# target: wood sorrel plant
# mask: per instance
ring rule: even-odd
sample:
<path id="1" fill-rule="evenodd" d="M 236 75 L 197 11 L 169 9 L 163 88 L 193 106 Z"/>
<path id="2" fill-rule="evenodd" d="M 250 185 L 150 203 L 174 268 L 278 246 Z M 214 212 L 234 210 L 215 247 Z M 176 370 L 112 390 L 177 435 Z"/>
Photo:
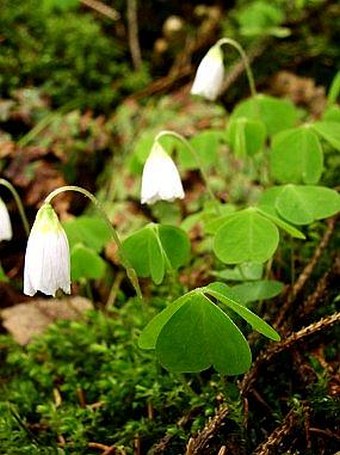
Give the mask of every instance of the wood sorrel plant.
<path id="1" fill-rule="evenodd" d="M 322 175 L 324 156 L 322 141 L 326 141 L 332 147 L 340 149 L 338 133 L 340 113 L 331 104 L 320 121 L 299 125 L 299 116 L 294 106 L 288 101 L 256 93 L 254 81 L 245 53 L 238 43 L 229 39 L 218 40 L 203 62 L 192 91 L 213 100 L 221 90 L 224 71 L 221 45 L 231 45 L 237 49 L 244 61 L 252 96 L 237 106 L 230 116 L 226 130 L 207 130 L 188 140 L 176 132 L 162 131 L 155 137 L 150 156 L 146 162 L 142 187 L 142 202 L 152 204 L 159 200 L 172 201 L 185 196 L 174 161 L 169 157 L 165 139 L 173 139 L 172 144 L 180 151 L 179 165 L 190 155 L 191 167 L 199 170 L 215 209 L 206 207 L 194 214 L 195 219 L 203 223 L 205 237 L 211 240 L 211 253 L 216 265 L 234 266 L 218 272 L 222 281 L 235 278 L 243 283 L 231 288 L 224 282 L 215 282 L 190 290 L 177 298 L 147 324 L 139 339 L 139 346 L 143 349 L 154 350 L 157 358 L 164 367 L 174 372 L 198 372 L 212 366 L 222 374 L 237 375 L 247 371 L 251 363 L 251 354 L 248 342 L 233 320 L 241 318 L 255 330 L 272 340 L 279 340 L 280 336 L 274 329 L 247 307 L 248 302 L 272 297 L 281 292 L 282 284 L 262 277 L 265 266 L 273 262 L 282 231 L 302 241 L 306 234 L 299 228 L 333 215 L 339 210 L 339 197 L 335 190 L 318 185 Z M 152 222 L 128 236 L 121 244 L 116 232 L 104 216 L 118 246 L 123 263 L 137 294 L 141 297 L 137 276 L 151 279 L 157 285 L 162 283 L 167 273 L 174 274 L 190 260 L 190 242 L 186 230 L 181 227 Z M 224 204 L 216 198 L 208 170 L 217 160 L 221 141 L 238 160 L 253 171 L 252 176 L 261 190 L 255 204 Z M 68 190 L 80 191 L 101 209 L 93 195 L 78 187 L 62 187 L 46 198 L 47 205 L 60 192 Z M 211 90 L 215 83 L 218 91 Z M 209 72 L 211 64 L 214 70 Z"/>
<path id="2" fill-rule="evenodd" d="M 212 366 L 223 374 L 235 375 L 246 371 L 250 367 L 251 357 L 248 343 L 231 318 L 231 314 L 242 318 L 256 330 L 272 340 L 280 340 L 278 333 L 246 307 L 246 303 L 273 297 L 281 292 L 283 286 L 279 282 L 262 278 L 264 266 L 272 262 L 280 241 L 280 231 L 303 241 L 305 234 L 299 228 L 333 215 L 339 210 L 339 196 L 335 190 L 318 185 L 323 169 L 323 139 L 338 150 L 339 111 L 328 108 L 320 121 L 299 125 L 299 114 L 292 103 L 265 95 L 257 94 L 252 73 L 245 54 L 240 45 L 232 40 L 222 39 L 216 43 L 201 63 L 191 92 L 213 101 L 222 88 L 222 45 L 231 45 L 237 49 L 244 61 L 252 97 L 239 104 L 231 114 L 226 131 L 208 130 L 198 133 L 197 137 L 187 140 L 175 132 L 163 131 L 156 136 L 155 143 L 170 134 L 183 143 L 176 147 L 180 164 L 187 162 L 183 157 L 188 153 L 195 157 L 189 168 L 199 170 L 216 207 L 213 212 L 209 206 L 194 214 L 195 220 L 203 223 L 205 235 L 212 237 L 212 252 L 221 263 L 236 267 L 218 273 L 224 280 L 235 279 L 243 283 L 232 288 L 219 281 L 193 290 L 181 296 L 150 321 L 142 333 L 139 342 L 141 348 L 154 350 L 160 363 L 171 371 L 182 372 L 197 372 Z M 166 272 L 177 270 L 189 260 L 187 231 L 178 227 L 152 223 L 131 235 L 123 243 L 124 250 L 140 277 L 150 277 L 157 285 L 162 282 Z M 238 207 L 216 201 L 207 170 L 217 161 L 220 142 L 224 142 L 239 161 L 252 168 L 254 180 L 262 182 L 261 191 L 255 204 Z"/>

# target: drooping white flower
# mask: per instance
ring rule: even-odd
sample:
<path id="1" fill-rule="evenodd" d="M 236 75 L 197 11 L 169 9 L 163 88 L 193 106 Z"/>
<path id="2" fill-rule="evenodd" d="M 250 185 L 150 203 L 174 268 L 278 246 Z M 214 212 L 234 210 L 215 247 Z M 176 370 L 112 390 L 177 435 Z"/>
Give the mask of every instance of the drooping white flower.
<path id="1" fill-rule="evenodd" d="M 5 240 L 11 240 L 12 238 L 12 228 L 9 214 L 6 206 L 2 199 L 0 197 L 0 241 Z"/>
<path id="2" fill-rule="evenodd" d="M 0 241 L 3 240 L 11 240 L 13 235 L 12 230 L 12 226 L 8 211 L 6 205 L 2 199 L 0 197 Z"/>
<path id="3" fill-rule="evenodd" d="M 141 199 L 142 203 L 152 204 L 159 200 L 172 201 L 177 198 L 184 199 L 184 192 L 179 173 L 175 164 L 171 158 L 156 140 L 145 163 L 142 176 Z"/>
<path id="4" fill-rule="evenodd" d="M 25 259 L 24 274 L 24 293 L 32 297 L 38 290 L 47 295 L 55 296 L 56 290 L 61 289 L 66 293 L 70 294 L 70 257 L 68 240 L 64 230 L 55 212 L 50 204 L 45 204 L 39 209 L 28 240 Z"/>
<path id="5" fill-rule="evenodd" d="M 220 45 L 214 45 L 203 58 L 198 67 L 190 93 L 194 95 L 199 95 L 209 100 L 214 101 L 221 92 L 224 78 L 224 71 L 223 54 Z"/>

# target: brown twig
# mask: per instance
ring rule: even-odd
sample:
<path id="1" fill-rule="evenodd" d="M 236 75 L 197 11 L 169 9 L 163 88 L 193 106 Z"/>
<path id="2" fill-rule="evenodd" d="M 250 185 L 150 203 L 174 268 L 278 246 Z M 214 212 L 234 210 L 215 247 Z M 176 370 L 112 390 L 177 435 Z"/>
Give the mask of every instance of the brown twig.
<path id="1" fill-rule="evenodd" d="M 257 447 L 253 453 L 253 455 L 274 455 L 278 453 L 277 449 L 279 445 L 283 440 L 290 432 L 297 422 L 297 415 L 293 409 L 288 412 L 281 424 L 277 427 L 274 430 L 264 442 Z"/>
<path id="2" fill-rule="evenodd" d="M 128 32 L 128 39 L 131 56 L 133 65 L 136 70 L 140 70 L 142 63 L 141 50 L 139 42 L 138 33 L 138 27 L 137 4 L 137 0 L 127 0 L 127 10 Z"/>
<path id="3" fill-rule="evenodd" d="M 186 451 L 186 455 L 197 455 L 205 453 L 205 451 L 211 440 L 221 428 L 221 427 L 225 425 L 225 419 L 229 412 L 229 408 L 223 404 L 219 409 L 215 415 L 207 424 L 201 432 L 195 437 L 190 438 L 188 442 Z"/>
<path id="4" fill-rule="evenodd" d="M 257 358 L 253 364 L 251 369 L 244 377 L 240 385 L 241 395 L 246 396 L 251 389 L 253 384 L 256 380 L 260 368 L 263 364 L 267 363 L 276 355 L 283 351 L 290 349 L 303 339 L 320 331 L 330 327 L 335 323 L 340 321 L 340 312 L 337 312 L 329 316 L 325 317 L 314 323 L 313 323 L 297 332 L 294 332 L 280 342 L 271 345 L 261 354 Z"/>
<path id="5" fill-rule="evenodd" d="M 105 4 L 98 0 L 80 0 L 81 3 L 86 6 L 113 20 L 116 21 L 120 19 L 120 14 L 118 11 L 111 7 Z"/>
<path id="6" fill-rule="evenodd" d="M 340 258 L 336 257 L 330 270 L 326 271 L 323 276 L 319 280 L 315 289 L 307 298 L 303 303 L 301 310 L 301 317 L 307 316 L 313 312 L 320 303 L 324 297 L 327 293 L 329 283 L 332 277 L 340 274 Z"/>
<path id="7" fill-rule="evenodd" d="M 100 455 L 113 455 L 117 453 L 116 450 L 117 450 L 115 446 L 107 446 L 107 445 L 95 442 L 89 442 L 87 446 L 88 446 L 88 448 L 100 450 L 102 451 L 102 454 Z"/>
<path id="8" fill-rule="evenodd" d="M 336 222 L 336 218 L 334 217 L 328 220 L 328 226 L 319 244 L 315 250 L 313 256 L 309 262 L 305 267 L 294 284 L 284 304 L 283 304 L 274 324 L 275 328 L 281 328 L 281 332 L 286 330 L 286 321 L 285 323 L 286 316 L 291 306 L 299 292 L 301 291 L 307 281 L 310 277 L 322 254 L 327 246 L 333 233 L 335 226 Z"/>

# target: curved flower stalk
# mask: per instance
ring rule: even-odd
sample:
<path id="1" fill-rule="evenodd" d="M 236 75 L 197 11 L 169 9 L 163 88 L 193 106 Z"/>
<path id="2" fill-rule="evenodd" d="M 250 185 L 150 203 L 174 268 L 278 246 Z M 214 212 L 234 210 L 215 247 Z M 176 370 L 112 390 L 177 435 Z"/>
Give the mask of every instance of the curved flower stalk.
<path id="1" fill-rule="evenodd" d="M 247 56 L 242 47 L 238 42 L 230 38 L 222 38 L 212 47 L 203 58 L 197 70 L 195 78 L 190 93 L 194 95 L 200 95 L 209 100 L 214 101 L 222 91 L 225 71 L 223 60 L 223 55 L 221 47 L 224 45 L 229 45 L 235 48 L 239 53 L 243 61 L 247 76 L 251 93 L 253 97 L 257 94 L 253 76 Z"/>
<path id="2" fill-rule="evenodd" d="M 171 159 L 166 153 L 163 148 L 159 143 L 160 139 L 165 136 L 170 136 L 175 138 L 181 142 L 185 146 L 196 162 L 200 171 L 203 180 L 205 184 L 210 197 L 214 204 L 216 209 L 216 213 L 219 214 L 219 204 L 210 185 L 208 176 L 206 174 L 202 163 L 200 157 L 187 139 L 186 139 L 180 134 L 170 130 L 163 130 L 155 137 L 153 146 L 150 154 L 148 159 L 150 158 L 153 152 L 156 147 L 160 147 L 163 154 L 166 154 L 166 158 L 170 160 L 175 169 L 179 179 L 180 184 L 182 189 L 182 194 L 178 189 L 179 196 L 175 196 L 178 197 L 183 198 L 184 194 L 181 182 L 178 173 L 177 169 L 175 165 Z M 143 186 L 145 169 L 147 162 L 146 162 L 143 173 L 142 184 L 142 204 L 143 202 Z M 159 176 L 160 183 L 159 185 L 165 184 Z M 152 204 L 153 202 L 146 201 L 147 203 Z M 152 175 L 155 174 L 157 175 L 157 172 L 153 172 Z M 170 199 L 165 199 L 172 201 L 174 198 Z M 149 173 L 149 170 L 146 171 Z M 156 169 L 153 170 L 157 171 Z"/>
<path id="3" fill-rule="evenodd" d="M 24 293 L 32 297 L 38 290 L 47 295 L 55 296 L 57 290 L 62 289 L 65 293 L 70 294 L 70 257 L 68 240 L 64 230 L 55 212 L 49 203 L 44 203 L 38 212 L 29 237 L 26 250 L 24 272 Z"/>
<path id="4" fill-rule="evenodd" d="M 29 224 L 27 220 L 23 205 L 19 195 L 13 185 L 8 181 L 6 179 L 0 178 L 0 185 L 6 187 L 11 193 L 16 203 L 23 225 L 26 232 L 27 236 L 29 236 L 30 229 Z M 5 205 L 2 200 L 2 207 L 0 202 L 0 240 L 11 240 L 12 236 L 12 229 L 8 212 Z"/>
<path id="5" fill-rule="evenodd" d="M 175 164 L 171 158 L 156 139 L 150 153 L 146 161 L 143 169 L 141 193 L 141 203 L 153 204 L 158 200 L 172 201 L 177 198 L 182 199 L 184 198 L 184 192 L 179 173 Z"/>
<path id="6" fill-rule="evenodd" d="M 203 58 L 198 67 L 194 81 L 191 90 L 191 94 L 195 95 L 199 95 L 209 100 L 214 101 L 221 92 L 224 78 L 224 71 L 223 54 L 219 45 L 214 45 Z"/>
<path id="7" fill-rule="evenodd" d="M 38 225 L 32 243 L 33 245 L 36 241 L 36 236 L 42 223 L 38 222 L 38 214 L 44 207 L 49 206 L 55 216 L 50 215 L 50 220 L 46 216 L 45 220 L 48 224 L 52 222 L 54 229 L 60 228 L 65 235 L 66 242 L 67 238 L 57 217 L 50 204 L 53 198 L 62 193 L 68 191 L 72 191 L 80 193 L 92 202 L 102 217 L 111 233 L 113 239 L 117 246 L 123 266 L 125 267 L 126 273 L 139 299 L 143 302 L 143 298 L 136 273 L 125 254 L 118 234 L 107 216 L 105 211 L 96 197 L 91 193 L 85 189 L 74 185 L 70 185 L 60 187 L 51 192 L 45 199 L 43 206 L 38 213 L 36 221 Z M 67 242 L 67 255 L 68 259 L 66 260 L 65 246 L 61 246 L 62 241 L 61 239 L 62 235 L 59 229 L 59 235 L 58 244 L 61 249 L 59 257 L 50 254 L 51 260 L 56 261 L 56 268 L 60 280 L 58 284 L 60 288 L 64 290 L 64 292 L 69 292 L 70 273 L 69 260 L 69 248 Z M 50 276 L 45 273 L 44 278 L 45 282 L 41 286 L 39 290 L 50 295 L 52 292 L 46 292 L 41 288 L 45 287 L 50 290 Z M 44 262 L 44 257 L 40 257 L 41 262 Z M 28 292 L 30 289 L 29 285 L 27 285 Z M 63 272 L 59 269 L 63 267 Z M 66 279 L 66 274 L 68 277 L 68 282 Z M 50 228 L 47 224 L 46 229 Z M 58 221 L 58 227 L 56 222 L 56 221 Z M 24 286 L 24 293 L 25 291 L 25 284 Z"/>
<path id="8" fill-rule="evenodd" d="M 12 228 L 9 214 L 6 206 L 2 199 L 0 197 L 0 241 L 5 240 L 11 240 L 12 238 Z"/>

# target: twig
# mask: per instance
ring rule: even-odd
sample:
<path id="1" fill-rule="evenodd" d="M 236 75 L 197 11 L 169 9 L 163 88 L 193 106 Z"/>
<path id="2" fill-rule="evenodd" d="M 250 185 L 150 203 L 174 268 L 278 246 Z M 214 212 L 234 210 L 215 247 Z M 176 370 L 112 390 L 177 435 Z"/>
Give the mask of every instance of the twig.
<path id="1" fill-rule="evenodd" d="M 274 430 L 269 436 L 262 444 L 257 447 L 253 453 L 253 455 L 273 455 L 278 453 L 277 449 L 279 445 L 282 441 L 290 432 L 292 428 L 296 426 L 297 420 L 297 416 L 292 408 L 285 417 L 282 423 L 277 427 Z"/>
<path id="2" fill-rule="evenodd" d="M 188 442 L 186 451 L 186 455 L 197 455 L 205 453 L 205 451 L 209 443 L 214 436 L 225 424 L 225 419 L 229 412 L 229 408 L 223 404 L 219 409 L 215 415 L 207 424 L 201 432 L 194 438 L 190 438 Z"/>
<path id="3" fill-rule="evenodd" d="M 340 321 L 340 312 L 337 312 L 329 316 L 325 317 L 314 323 L 313 323 L 297 332 L 293 332 L 290 336 L 280 342 L 271 345 L 261 354 L 257 358 L 253 364 L 251 369 L 244 377 L 240 386 L 241 393 L 244 397 L 249 393 L 258 374 L 259 369 L 264 363 L 268 363 L 275 355 L 294 346 L 298 342 L 307 337 L 327 328 Z"/>
<path id="4" fill-rule="evenodd" d="M 102 454 L 100 455 L 113 455 L 117 453 L 116 450 L 117 450 L 115 446 L 108 446 L 104 444 L 95 442 L 90 442 L 87 444 L 88 448 L 102 450 Z"/>
<path id="5" fill-rule="evenodd" d="M 285 329 L 286 327 L 285 319 L 288 312 L 297 295 L 302 289 L 307 281 L 310 277 L 322 254 L 327 246 L 333 233 L 335 226 L 336 221 L 336 217 L 328 219 L 328 226 L 319 244 L 315 250 L 312 258 L 302 271 L 297 280 L 293 286 L 289 295 L 285 303 L 283 304 L 275 322 L 274 325 L 277 328 Z"/>
<path id="6" fill-rule="evenodd" d="M 328 429 L 323 429 L 312 427 L 310 427 L 309 430 L 312 433 L 318 433 L 340 441 L 340 436 L 337 434 Z"/>
<path id="7" fill-rule="evenodd" d="M 127 0 L 127 9 L 128 31 L 128 38 L 130 51 L 133 64 L 135 70 L 139 70 L 142 64 L 141 51 L 138 36 L 138 28 L 137 5 L 137 0 Z"/>
<path id="8" fill-rule="evenodd" d="M 86 6 L 113 20 L 114 21 L 116 21 L 120 19 L 120 14 L 118 11 L 111 7 L 105 4 L 98 0 L 80 0 L 81 3 Z"/>
<path id="9" fill-rule="evenodd" d="M 301 311 L 301 317 L 305 317 L 312 313 L 320 302 L 324 296 L 327 292 L 329 282 L 334 272 L 335 275 L 339 275 L 340 263 L 340 258 L 335 258 L 333 265 L 330 270 L 326 271 L 323 276 L 319 280 L 315 289 L 307 298 L 304 302 Z"/>

